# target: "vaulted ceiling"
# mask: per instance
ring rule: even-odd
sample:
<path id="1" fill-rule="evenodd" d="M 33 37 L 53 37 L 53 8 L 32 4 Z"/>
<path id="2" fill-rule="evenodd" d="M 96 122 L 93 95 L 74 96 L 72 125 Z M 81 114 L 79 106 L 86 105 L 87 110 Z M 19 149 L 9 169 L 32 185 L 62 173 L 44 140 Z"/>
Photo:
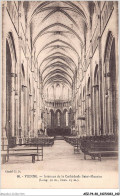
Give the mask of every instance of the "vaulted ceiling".
<path id="1" fill-rule="evenodd" d="M 62 82 L 63 83 L 71 88 L 75 71 L 76 70 L 81 59 L 82 52 L 85 45 L 86 35 L 90 27 L 90 11 L 94 3 L 85 1 L 84 2 L 80 1 L 75 2 L 67 1 L 46 1 L 42 2 L 38 1 L 33 2 L 24 2 L 24 7 L 26 10 L 26 14 L 28 19 L 27 23 L 30 29 L 31 36 L 31 40 L 32 48 L 35 48 L 35 54 L 44 86 L 49 84 L 58 83 Z"/>

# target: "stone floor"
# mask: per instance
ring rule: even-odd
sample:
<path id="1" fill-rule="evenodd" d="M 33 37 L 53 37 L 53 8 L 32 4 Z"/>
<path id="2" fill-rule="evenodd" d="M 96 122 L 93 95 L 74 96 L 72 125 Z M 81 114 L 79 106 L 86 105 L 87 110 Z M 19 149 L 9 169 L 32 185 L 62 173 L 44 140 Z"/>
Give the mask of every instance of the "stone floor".
<path id="1" fill-rule="evenodd" d="M 91 156 L 87 156 L 87 160 L 84 160 L 84 157 L 82 152 L 79 153 L 81 154 L 74 154 L 74 151 L 73 146 L 67 143 L 63 140 L 55 140 L 54 146 L 50 147 L 44 147 L 44 156 L 43 161 L 37 161 L 33 164 L 31 161 L 31 157 L 10 157 L 10 159 L 8 163 L 2 164 L 1 168 L 3 173 L 6 174 L 6 170 L 9 171 L 20 171 L 23 173 L 30 173 L 30 170 L 33 175 L 33 172 L 39 174 L 43 173 L 48 175 L 49 174 L 64 174 L 62 173 L 69 175 L 83 175 L 83 179 L 85 174 L 85 176 L 88 176 L 92 175 L 99 176 L 104 176 L 105 174 L 105 179 L 108 180 L 111 178 L 115 179 L 118 175 L 118 162 L 117 158 L 104 157 L 101 162 L 97 160 L 99 159 L 93 160 L 89 157 Z"/>

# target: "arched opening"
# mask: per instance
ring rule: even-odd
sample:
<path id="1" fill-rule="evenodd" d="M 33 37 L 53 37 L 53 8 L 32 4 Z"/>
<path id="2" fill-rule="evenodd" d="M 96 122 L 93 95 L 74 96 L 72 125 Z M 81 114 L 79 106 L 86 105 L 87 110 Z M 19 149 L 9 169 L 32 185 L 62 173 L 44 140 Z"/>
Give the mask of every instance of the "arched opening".
<path id="1" fill-rule="evenodd" d="M 111 111 L 111 117 L 110 121 L 112 122 L 111 129 L 111 133 L 112 133 L 116 134 L 117 130 L 117 109 L 116 105 L 117 105 L 116 103 L 117 99 L 116 90 L 117 92 L 116 83 L 116 67 L 115 52 L 115 40 L 113 40 L 112 47 L 111 46 L 110 61 L 110 71 L 111 75 L 110 80 L 111 96 L 111 106 L 112 104 Z"/>
<path id="2" fill-rule="evenodd" d="M 60 99 L 61 97 L 61 88 L 60 84 L 57 84 L 56 87 L 56 99 Z"/>
<path id="3" fill-rule="evenodd" d="M 9 145 L 14 146 L 16 143 L 16 138 L 18 131 L 18 124 L 17 117 L 18 119 L 17 110 L 18 104 L 16 96 L 17 96 L 17 89 L 16 85 L 17 81 L 16 66 L 16 56 L 14 42 L 11 32 L 10 34 L 9 32 L 8 37 L 6 40 L 6 134 L 8 138 L 8 141 Z"/>
<path id="4" fill-rule="evenodd" d="M 62 125 L 63 121 L 63 118 L 62 120 L 63 115 L 60 109 L 57 109 L 55 113 L 54 122 L 55 135 L 62 135 L 62 131 L 63 123 Z"/>
<path id="5" fill-rule="evenodd" d="M 63 114 L 63 127 L 67 127 L 68 125 L 68 113 L 67 109 L 64 109 Z"/>
<path id="6" fill-rule="evenodd" d="M 22 133 L 21 137 L 24 137 L 22 138 L 26 137 L 27 129 L 27 121 L 26 123 L 27 119 L 26 121 L 27 117 L 27 108 L 26 110 L 27 106 L 26 93 L 28 92 L 26 92 L 25 77 L 25 73 L 24 66 L 22 63 L 21 68 L 21 123 Z"/>
<path id="7" fill-rule="evenodd" d="M 51 118 L 51 128 L 54 128 L 54 111 L 52 110 L 50 110 Z"/>
<path id="8" fill-rule="evenodd" d="M 106 46 L 105 57 L 105 72 L 104 76 L 105 80 L 104 79 L 105 85 L 105 95 L 104 108 L 105 118 L 104 133 L 107 134 L 111 135 L 112 134 L 116 134 L 117 132 L 117 107 L 116 100 L 117 102 L 116 89 L 117 91 L 116 82 L 116 68 L 115 51 L 115 41 L 114 37 L 113 37 L 111 32 L 109 32 Z"/>
<path id="9" fill-rule="evenodd" d="M 57 126 L 60 127 L 61 123 L 60 124 L 61 118 L 61 116 L 59 111 L 57 111 Z"/>
<path id="10" fill-rule="evenodd" d="M 7 39 L 6 41 L 6 128 L 8 140 L 12 137 L 12 117 L 11 113 L 12 109 L 12 89 L 13 91 L 12 86 L 12 80 L 11 73 L 12 65 L 12 61 L 9 45 Z"/>

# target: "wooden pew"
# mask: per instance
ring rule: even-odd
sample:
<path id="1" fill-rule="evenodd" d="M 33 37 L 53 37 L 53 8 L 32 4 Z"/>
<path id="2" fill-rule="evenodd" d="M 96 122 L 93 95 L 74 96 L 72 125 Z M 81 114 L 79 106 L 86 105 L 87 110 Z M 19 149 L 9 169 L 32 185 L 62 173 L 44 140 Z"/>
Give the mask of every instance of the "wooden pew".
<path id="1" fill-rule="evenodd" d="M 84 141 L 86 140 L 82 141 L 81 145 L 81 149 L 84 154 L 84 158 L 86 161 L 86 155 L 92 156 L 90 157 L 95 160 L 96 156 L 97 157 L 99 158 L 97 159 L 101 161 L 101 157 L 110 156 L 118 156 L 118 143 L 115 141 L 86 141 L 88 140 Z"/>
<path id="2" fill-rule="evenodd" d="M 3 159 L 3 163 L 6 163 L 4 162 L 9 161 L 9 157 L 12 156 L 22 156 L 20 157 L 27 156 L 31 156 L 32 158 L 32 163 L 35 163 L 35 157 L 37 157 L 37 161 L 39 161 L 39 157 L 42 157 L 41 160 L 43 160 L 43 150 L 43 146 L 38 144 L 19 144 L 21 145 L 16 145 L 16 147 L 14 148 L 9 148 L 8 144 L 7 146 L 6 144 L 7 148 L 7 149 L 2 151 L 1 155 Z M 30 148 L 31 147 L 33 148 Z"/>
<path id="3" fill-rule="evenodd" d="M 26 143 L 29 143 L 27 144 L 31 143 L 36 144 L 36 143 L 40 145 L 47 146 L 52 146 L 54 143 L 54 137 L 39 137 L 37 138 L 26 138 Z"/>
<path id="4" fill-rule="evenodd" d="M 4 145 L 6 144 L 2 145 L 1 146 L 1 152 L 2 162 L 3 164 L 8 161 L 8 155 L 9 149 L 8 145 Z"/>
<path id="5" fill-rule="evenodd" d="M 80 153 L 80 140 L 82 139 L 76 136 L 65 136 L 64 138 L 66 142 L 67 142 L 73 146 L 74 148 L 74 153 Z"/>

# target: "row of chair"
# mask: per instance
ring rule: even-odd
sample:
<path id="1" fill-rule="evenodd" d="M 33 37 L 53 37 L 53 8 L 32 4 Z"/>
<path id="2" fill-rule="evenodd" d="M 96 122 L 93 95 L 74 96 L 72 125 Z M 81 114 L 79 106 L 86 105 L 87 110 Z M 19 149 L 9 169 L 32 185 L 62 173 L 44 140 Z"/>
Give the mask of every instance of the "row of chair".
<path id="1" fill-rule="evenodd" d="M 34 138 L 26 138 L 26 143 L 31 144 L 31 143 L 36 144 L 40 144 L 44 146 L 52 146 L 54 143 L 54 137 L 37 137 L 39 138 L 36 137 Z"/>
<path id="2" fill-rule="evenodd" d="M 5 163 L 9 161 L 9 157 L 12 156 L 18 157 L 19 155 L 19 157 L 22 156 L 20 157 L 31 156 L 32 158 L 32 163 L 35 163 L 35 157 L 37 157 L 37 161 L 39 161 L 40 159 L 39 160 L 40 156 L 42 161 L 43 159 L 43 145 L 33 143 L 29 144 L 25 144 L 27 143 L 23 144 L 16 144 L 16 146 L 12 148 L 8 145 L 1 145 L 1 149 L 2 163 Z"/>
<path id="3" fill-rule="evenodd" d="M 109 142 L 114 141 L 118 142 L 118 137 L 114 135 L 101 135 L 99 136 L 64 136 L 65 141 L 69 143 L 74 146 L 74 145 L 82 140 L 91 141 L 100 141 L 98 142 L 105 141 L 111 141 Z"/>
<path id="4" fill-rule="evenodd" d="M 84 137 L 68 136 L 64 137 L 65 141 L 69 143 L 73 146 L 74 146 L 74 153 L 78 152 L 79 154 L 80 150 L 84 153 L 84 159 L 86 159 L 86 155 L 90 155 L 92 159 L 95 159 L 95 157 L 99 157 L 98 158 L 101 162 L 101 157 L 104 156 L 114 156 L 118 155 L 118 137 L 117 137 L 114 135 L 102 135 L 100 136 L 82 136 Z"/>

